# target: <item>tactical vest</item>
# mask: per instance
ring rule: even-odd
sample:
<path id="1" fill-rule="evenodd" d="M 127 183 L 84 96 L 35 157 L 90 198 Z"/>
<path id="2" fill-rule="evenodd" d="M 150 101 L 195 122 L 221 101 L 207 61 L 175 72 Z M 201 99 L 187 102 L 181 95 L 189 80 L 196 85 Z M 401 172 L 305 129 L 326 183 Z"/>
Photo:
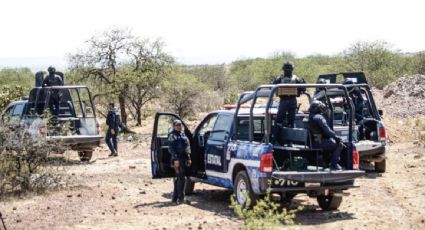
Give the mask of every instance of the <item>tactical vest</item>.
<path id="1" fill-rule="evenodd" d="M 186 154 L 186 149 L 188 145 L 186 136 L 183 134 L 175 132 L 171 133 L 175 138 L 172 143 L 172 146 L 178 155 Z"/>
<path id="2" fill-rule="evenodd" d="M 296 75 L 294 75 L 290 78 L 286 77 L 282 77 L 281 80 L 282 83 L 287 84 L 293 84 L 297 83 L 297 79 L 298 79 Z"/>

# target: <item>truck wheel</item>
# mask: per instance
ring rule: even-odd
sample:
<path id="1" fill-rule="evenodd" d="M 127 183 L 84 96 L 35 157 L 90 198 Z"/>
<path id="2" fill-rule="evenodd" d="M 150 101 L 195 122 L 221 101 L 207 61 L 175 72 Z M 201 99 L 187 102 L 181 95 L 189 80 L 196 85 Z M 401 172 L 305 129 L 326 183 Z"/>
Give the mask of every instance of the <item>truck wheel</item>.
<path id="1" fill-rule="evenodd" d="M 384 160 L 380 162 L 375 162 L 375 172 L 382 173 L 384 173 L 386 170 L 386 160 Z"/>
<path id="2" fill-rule="evenodd" d="M 318 196 L 317 199 L 319 206 L 325 211 L 333 210 L 337 210 L 342 202 L 342 196 L 335 196 L 335 194 L 330 194 L 326 196 L 324 195 Z"/>
<path id="3" fill-rule="evenodd" d="M 253 207 L 256 203 L 258 199 L 258 196 L 254 194 L 254 193 L 251 186 L 248 175 L 246 171 L 241 171 L 239 172 L 238 172 L 235 178 L 234 185 L 234 192 L 236 199 L 237 203 L 243 207 Z"/>
<path id="4" fill-rule="evenodd" d="M 195 183 L 189 178 L 191 177 L 186 177 L 185 190 L 185 195 L 189 195 L 193 194 L 194 189 L 195 185 Z"/>
<path id="5" fill-rule="evenodd" d="M 93 153 L 93 151 L 79 151 L 78 154 L 80 158 L 81 161 L 83 162 L 87 162 L 91 160 Z"/>

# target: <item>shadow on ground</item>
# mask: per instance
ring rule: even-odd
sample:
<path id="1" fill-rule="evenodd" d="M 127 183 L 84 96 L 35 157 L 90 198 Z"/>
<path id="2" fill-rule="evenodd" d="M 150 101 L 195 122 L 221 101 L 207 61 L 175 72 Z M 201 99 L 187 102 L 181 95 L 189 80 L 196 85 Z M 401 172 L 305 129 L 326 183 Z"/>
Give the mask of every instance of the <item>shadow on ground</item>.
<path id="1" fill-rule="evenodd" d="M 83 162 L 79 160 L 70 159 L 64 156 L 50 156 L 46 162 L 47 164 L 52 165 L 72 166 L 75 165 L 85 165 L 94 163 L 94 161 L 90 162 Z"/>
<path id="2" fill-rule="evenodd" d="M 191 202 L 190 206 L 206 211 L 212 212 L 216 215 L 230 217 L 235 217 L 235 215 L 230 207 L 230 197 L 232 193 L 231 191 L 223 190 L 219 189 L 213 190 L 198 190 L 193 191 L 195 192 L 191 195 L 187 195 L 186 198 Z M 134 206 L 135 209 L 148 207 L 155 208 L 171 207 L 176 205 L 171 202 L 172 193 L 171 192 L 167 193 L 163 193 L 162 196 L 167 199 L 167 201 L 161 202 L 154 202 L 139 204 Z M 186 205 L 185 203 L 181 205 Z"/>
<path id="3" fill-rule="evenodd" d="M 302 198 L 295 198 L 290 202 L 285 204 L 283 207 L 293 209 L 297 209 L 298 207 L 303 206 L 303 210 L 298 212 L 296 216 L 295 223 L 298 225 L 313 225 L 334 222 L 352 219 L 355 219 L 354 214 L 342 211 L 322 211 L 318 205 L 306 205 L 302 203 L 306 201 Z M 232 218 L 236 218 L 236 216 L 231 208 L 229 207 L 230 203 L 230 198 L 233 193 L 231 191 L 218 189 L 214 190 L 197 190 L 191 195 L 186 198 L 191 201 L 191 206 L 202 210 L 212 212 L 216 215 L 229 217 Z M 150 207 L 155 208 L 162 208 L 176 206 L 171 201 L 172 192 L 168 193 L 163 193 L 162 196 L 167 199 L 167 201 L 161 202 L 157 202 L 145 203 L 134 206 L 134 208 Z"/>

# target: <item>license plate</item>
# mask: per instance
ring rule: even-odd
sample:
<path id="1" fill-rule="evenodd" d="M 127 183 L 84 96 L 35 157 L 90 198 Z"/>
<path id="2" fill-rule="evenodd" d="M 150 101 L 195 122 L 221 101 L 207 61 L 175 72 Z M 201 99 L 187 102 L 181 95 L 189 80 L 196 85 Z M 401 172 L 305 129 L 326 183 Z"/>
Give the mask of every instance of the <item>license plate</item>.
<path id="1" fill-rule="evenodd" d="M 296 181 L 287 180 L 283 179 L 274 179 L 272 182 L 272 187 L 297 187 L 301 186 L 301 183 Z"/>

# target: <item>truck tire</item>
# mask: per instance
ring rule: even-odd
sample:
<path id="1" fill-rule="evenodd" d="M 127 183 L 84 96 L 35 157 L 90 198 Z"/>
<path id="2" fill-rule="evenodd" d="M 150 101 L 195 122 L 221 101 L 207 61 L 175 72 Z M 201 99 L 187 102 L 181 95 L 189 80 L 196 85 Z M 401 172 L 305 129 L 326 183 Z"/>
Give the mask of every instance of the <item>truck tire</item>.
<path id="1" fill-rule="evenodd" d="M 256 203 L 258 199 L 258 196 L 253 192 L 252 188 L 247 172 L 243 170 L 244 171 L 239 171 L 236 176 L 234 182 L 234 192 L 236 200 L 236 202 L 244 208 L 247 207 L 253 207 Z"/>
<path id="2" fill-rule="evenodd" d="M 93 153 L 93 151 L 79 151 L 78 154 L 80 158 L 80 161 L 85 162 L 87 162 L 91 160 Z"/>
<path id="3" fill-rule="evenodd" d="M 185 190 L 185 195 L 189 195 L 193 194 L 193 193 L 195 186 L 195 182 L 194 182 L 189 178 L 191 177 L 186 177 Z"/>
<path id="4" fill-rule="evenodd" d="M 375 162 L 375 172 L 382 173 L 384 173 L 386 170 L 386 160 L 384 160 L 380 162 Z"/>
<path id="5" fill-rule="evenodd" d="M 317 200 L 320 207 L 325 211 L 333 210 L 337 210 L 342 202 L 343 197 L 341 195 L 339 196 L 334 196 L 336 195 L 331 193 L 328 195 L 323 195 L 317 196 Z"/>

